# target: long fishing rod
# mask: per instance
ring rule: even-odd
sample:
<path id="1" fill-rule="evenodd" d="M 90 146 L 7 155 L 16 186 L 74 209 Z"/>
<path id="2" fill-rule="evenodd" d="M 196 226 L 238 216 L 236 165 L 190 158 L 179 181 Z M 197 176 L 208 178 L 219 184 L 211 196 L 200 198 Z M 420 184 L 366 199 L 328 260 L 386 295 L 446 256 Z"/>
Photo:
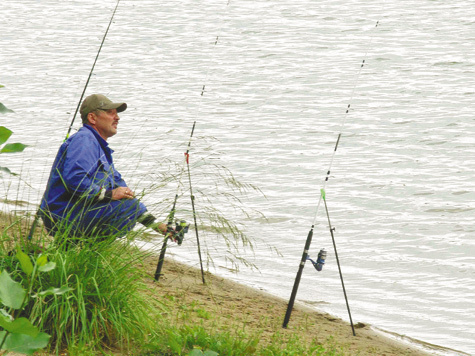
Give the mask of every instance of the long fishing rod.
<path id="1" fill-rule="evenodd" d="M 188 232 L 188 226 L 184 220 L 182 220 L 176 224 L 175 230 L 173 227 L 173 223 L 175 218 L 176 205 L 179 195 L 180 188 L 184 170 L 188 160 L 189 152 L 196 122 L 196 120 L 193 125 L 188 144 L 187 150 L 185 154 L 185 159 L 182 168 L 180 172 L 177 190 L 175 196 L 172 208 L 168 216 L 167 227 L 167 231 L 162 245 L 161 250 L 154 277 L 155 281 L 159 281 L 160 276 L 164 261 L 167 247 L 168 239 L 171 238 L 175 238 L 180 246 L 183 239 L 184 234 Z M 202 278 L 204 282 L 204 273 L 202 268 Z M 199 249 L 200 257 L 201 262 L 201 254 Z M 196 217 L 195 219 L 195 228 L 196 226 Z M 193 209 L 194 216 L 196 215 Z M 192 205 L 193 203 L 193 197 L 192 199 Z"/>
<path id="2" fill-rule="evenodd" d="M 66 135 L 65 141 L 68 139 L 77 114 L 79 110 L 81 103 L 87 88 L 94 69 L 100 53 L 106 38 L 116 12 L 120 2 L 120 0 L 118 0 L 114 10 L 111 17 L 110 21 L 104 35 L 100 46 L 94 61 L 83 90 L 74 114 Z M 28 241 L 32 240 L 33 233 L 36 228 L 39 218 L 39 209 L 35 215 L 34 220 L 29 232 L 28 237 Z"/>
<path id="3" fill-rule="evenodd" d="M 288 324 L 294 304 L 300 282 L 304 267 L 307 260 L 310 259 L 308 255 L 313 236 L 314 228 L 316 224 L 317 217 L 322 200 L 326 203 L 324 194 L 321 194 L 318 202 L 314 219 L 308 234 L 297 274 L 295 279 L 294 284 L 288 304 L 283 324 L 283 328 L 287 328 Z M 343 121 L 341 125 L 340 130 L 326 175 L 321 192 L 325 192 L 326 183 L 328 182 L 335 155 L 342 135 L 343 130 L 350 108 L 351 104 L 348 104 Z M 359 81 L 360 75 L 365 63 L 368 50 L 367 50 L 360 66 L 350 99 L 350 103 L 352 102 L 356 87 Z M 340 276 L 343 286 L 344 286 L 342 274 L 340 268 Z M 330 225 L 330 231 L 333 239 L 334 239 L 332 227 Z M 374 28 L 378 27 L 380 21 L 377 21 Z M 370 47 L 373 37 L 371 37 L 368 49 Z M 353 325 L 352 323 L 353 334 L 355 335 Z M 329 221 L 328 209 L 327 211 L 327 216 Z M 336 246 L 334 243 L 335 252 L 336 254 Z M 346 291 L 344 291 L 345 297 L 346 299 Z M 338 266 L 340 267 L 338 261 Z M 351 314 L 350 319 L 351 321 Z"/>
<path id="4" fill-rule="evenodd" d="M 206 73 L 206 78 L 204 83 L 202 87 L 201 94 L 201 96 L 203 96 L 205 92 L 206 84 L 208 80 L 209 70 L 209 66 Z M 216 47 L 218 43 L 220 35 L 222 28 L 223 25 L 222 24 L 219 30 L 218 29 L 218 34 L 214 42 L 214 46 Z M 232 0 L 228 0 L 226 5 L 226 9 L 227 9 L 231 1 Z"/>
<path id="5" fill-rule="evenodd" d="M 185 154 L 186 160 L 188 177 L 190 193 L 191 202 L 193 215 L 196 238 L 197 242 L 198 252 L 200 263 L 201 272 L 202 280 L 203 284 L 205 284 L 204 270 L 203 265 L 201 251 L 199 236 L 199 232 L 197 220 L 197 216 L 195 206 L 195 197 L 193 193 L 191 179 L 191 174 L 189 162 L 189 152 L 191 141 L 196 123 L 195 120 L 192 130 L 190 139 L 187 150 Z M 205 92 L 206 85 L 208 81 L 209 67 L 207 69 L 206 78 L 201 90 L 201 97 L 203 97 Z M 214 46 L 216 47 L 218 43 L 221 30 L 220 28 L 214 42 Z M 155 278 L 157 281 L 160 275 L 161 267 L 159 268 L 157 265 L 157 271 L 155 275 Z M 227 9 L 231 1 L 232 0 L 228 0 L 226 6 Z M 158 262 L 163 262 L 163 255 Z M 162 247 L 162 253 L 160 253 L 164 255 L 164 250 Z M 164 245 L 166 249 L 166 245 L 164 241 Z"/>
<path id="6" fill-rule="evenodd" d="M 66 136 L 66 140 L 68 139 L 73 125 L 77 114 L 79 110 L 82 100 L 84 96 L 94 69 L 99 56 L 111 25 L 116 12 L 120 2 L 120 0 L 118 0 L 116 6 L 114 10 L 107 28 L 104 35 L 100 46 L 96 56 L 90 72 L 85 85 L 77 106 L 71 122 Z"/>
<path id="7" fill-rule="evenodd" d="M 166 251 L 167 247 L 168 239 L 173 236 L 173 222 L 179 190 L 184 169 L 184 165 L 180 174 L 179 182 L 173 205 L 168 218 L 167 229 L 167 233 L 163 242 L 154 278 L 157 282 L 159 280 L 164 261 Z M 189 161 L 189 151 L 196 123 L 195 121 L 192 128 L 187 150 L 185 154 L 185 159 L 184 163 L 186 163 L 188 175 L 193 216 L 199 256 L 203 284 L 205 284 L 205 280 L 204 273 L 199 236 L 197 220 L 197 216 L 195 208 L 195 198 L 193 194 L 191 180 L 191 175 Z M 208 80 L 209 67 L 206 74 L 206 78 L 201 90 L 201 97 L 203 97 L 205 92 L 206 84 Z M 185 223 L 176 226 L 185 233 L 189 230 Z M 219 35 L 220 31 L 219 30 L 213 45 L 216 46 L 219 40 Z M 226 8 L 227 8 L 231 0 L 227 0 Z"/>
<path id="8" fill-rule="evenodd" d="M 204 270 L 203 267 L 201 252 L 198 229 L 197 218 L 195 207 L 195 197 L 193 194 L 191 180 L 191 176 L 189 160 L 190 155 L 189 154 L 189 153 L 191 141 L 190 139 L 186 153 L 185 153 L 187 168 L 189 184 L 190 193 L 192 208 L 194 223 L 196 238 L 197 242 L 198 252 L 200 263 L 202 279 L 203 284 L 205 284 Z M 196 120 L 193 125 L 191 136 L 192 136 L 195 128 L 196 122 Z"/>

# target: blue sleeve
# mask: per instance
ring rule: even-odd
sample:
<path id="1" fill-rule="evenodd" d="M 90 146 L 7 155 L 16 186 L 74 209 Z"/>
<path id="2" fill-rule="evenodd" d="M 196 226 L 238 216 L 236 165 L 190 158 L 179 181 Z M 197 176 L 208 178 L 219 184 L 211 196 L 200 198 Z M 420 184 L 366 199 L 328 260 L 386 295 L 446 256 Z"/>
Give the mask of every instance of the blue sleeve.
<path id="1" fill-rule="evenodd" d="M 107 162 L 104 156 L 104 154 L 97 141 L 94 137 L 82 136 L 72 138 L 66 150 L 64 160 L 64 164 L 62 168 L 62 172 L 59 173 L 66 187 L 71 194 L 92 197 L 98 194 L 102 188 L 100 179 L 97 175 L 98 168 L 103 161 Z"/>

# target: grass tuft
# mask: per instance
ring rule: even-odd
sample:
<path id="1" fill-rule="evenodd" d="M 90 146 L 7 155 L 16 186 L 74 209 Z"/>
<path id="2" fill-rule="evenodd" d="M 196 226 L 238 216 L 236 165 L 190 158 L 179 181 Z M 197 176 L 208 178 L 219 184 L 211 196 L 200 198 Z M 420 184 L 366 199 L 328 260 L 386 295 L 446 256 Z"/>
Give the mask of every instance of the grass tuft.
<path id="1" fill-rule="evenodd" d="M 56 268 L 48 273 L 40 275 L 32 288 L 36 290 L 45 290 L 62 286 L 68 286 L 73 290 L 62 295 L 38 295 L 30 300 L 24 312 L 36 326 L 52 336 L 50 348 L 57 352 L 66 349 L 91 349 L 117 347 L 128 350 L 132 342 L 146 342 L 154 332 L 156 321 L 160 319 L 159 312 L 163 310 L 162 303 L 148 295 L 143 281 L 145 272 L 140 267 L 144 254 L 123 240 L 115 242 L 109 240 L 93 244 L 68 247 L 51 244 L 41 252 L 52 262 L 56 263 Z M 1 267 L 12 271 L 12 275 L 18 281 L 28 278 L 21 270 L 16 258 L 7 254 L 12 243 L 4 230 L 0 245 Z M 28 250 L 30 246 L 24 245 L 24 250 Z"/>

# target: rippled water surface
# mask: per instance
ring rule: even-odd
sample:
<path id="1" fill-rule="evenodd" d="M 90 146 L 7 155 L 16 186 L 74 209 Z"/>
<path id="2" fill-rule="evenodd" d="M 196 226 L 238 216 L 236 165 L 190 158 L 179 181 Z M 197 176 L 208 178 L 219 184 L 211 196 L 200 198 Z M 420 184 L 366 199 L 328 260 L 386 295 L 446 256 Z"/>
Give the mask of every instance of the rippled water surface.
<path id="1" fill-rule="evenodd" d="M 129 108 L 122 116 L 118 135 L 110 140 L 119 169 L 136 189 L 148 189 L 154 184 L 152 173 L 160 173 L 160 163 L 181 162 L 193 121 L 198 121 L 191 152 L 196 191 L 204 190 L 212 197 L 213 179 L 200 174 L 203 159 L 229 168 L 238 180 L 257 185 L 267 197 L 251 191 L 243 204 L 266 215 L 267 221 L 256 214 L 245 220 L 224 200 L 215 200 L 216 208 L 233 218 L 240 219 L 250 236 L 256 238 L 255 261 L 260 273 L 243 267 L 238 275 L 229 273 L 224 258 L 226 247 L 203 232 L 204 246 L 215 259 L 216 272 L 285 298 L 289 298 L 306 237 L 315 215 L 321 189 L 340 130 L 342 135 L 325 189 L 353 319 L 435 344 L 475 354 L 475 244 L 474 240 L 475 186 L 475 120 L 472 112 L 475 99 L 475 10 L 472 1 L 360 1 L 284 1 L 128 1 L 121 1 L 86 93 L 99 92 L 128 103 Z M 2 1 L 0 35 L 0 101 L 16 112 L 0 116 L 1 123 L 16 132 L 11 139 L 31 145 L 22 155 L 2 157 L 1 165 L 21 173 L 22 180 L 2 178 L 2 194 L 10 199 L 20 198 L 36 204 L 42 193 L 56 150 L 64 138 L 116 2 L 112 1 Z M 315 259 L 321 247 L 330 252 L 323 272 L 317 273 L 308 262 L 296 299 L 348 318 L 324 208 L 318 210 L 310 256 Z M 169 250 L 179 259 L 197 265 L 196 246 L 191 233 L 187 245 Z M 151 207 L 155 201 L 175 196 L 171 185 L 144 197 Z M 278 248 L 282 255 L 275 255 L 262 240 Z M 183 214 L 189 213 L 188 200 L 181 199 Z M 218 184 L 216 193 L 226 188 Z"/>

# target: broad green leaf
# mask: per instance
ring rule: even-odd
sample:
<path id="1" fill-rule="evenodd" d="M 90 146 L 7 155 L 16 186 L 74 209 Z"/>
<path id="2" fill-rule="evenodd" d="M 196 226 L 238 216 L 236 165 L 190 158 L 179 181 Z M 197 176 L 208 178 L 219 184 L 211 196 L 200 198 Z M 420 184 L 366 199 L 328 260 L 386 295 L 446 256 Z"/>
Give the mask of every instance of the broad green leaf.
<path id="1" fill-rule="evenodd" d="M 16 255 L 17 258 L 20 262 L 21 269 L 30 277 L 33 272 L 34 267 L 31 261 L 29 256 L 25 253 L 19 249 L 19 250 Z"/>
<path id="2" fill-rule="evenodd" d="M 56 263 L 54 262 L 49 262 L 39 267 L 38 270 L 41 272 L 48 272 L 52 270 L 56 267 Z"/>
<path id="3" fill-rule="evenodd" d="M 16 333 L 28 335 L 34 337 L 38 335 L 39 331 L 37 327 L 33 326 L 29 320 L 23 317 L 16 319 L 13 321 L 5 320 L 8 319 L 0 315 L 0 326 L 7 331 L 11 333 Z"/>
<path id="4" fill-rule="evenodd" d="M 0 126 L 0 145 L 6 142 L 12 134 L 13 132 L 5 127 L 4 126 Z"/>
<path id="5" fill-rule="evenodd" d="M 40 255 L 37 259 L 36 264 L 40 267 L 45 265 L 48 261 L 47 256 L 45 255 Z"/>
<path id="6" fill-rule="evenodd" d="M 40 333 L 34 337 L 27 335 L 26 334 L 14 334 L 9 334 L 3 347 L 3 349 L 14 352 L 26 354 L 31 355 L 37 350 L 45 348 L 48 344 L 50 337 L 51 336 L 45 333 Z"/>
<path id="7" fill-rule="evenodd" d="M 0 152 L 1 153 L 16 153 L 21 152 L 28 146 L 20 143 L 13 143 L 11 144 L 6 144 L 2 149 Z"/>
<path id="8" fill-rule="evenodd" d="M 13 113 L 14 111 L 10 109 L 7 108 L 4 104 L 0 103 L 0 113 Z"/>
<path id="9" fill-rule="evenodd" d="M 199 349 L 194 348 L 188 355 L 189 356 L 203 356 L 203 352 Z"/>
<path id="10" fill-rule="evenodd" d="M 37 295 L 43 296 L 48 295 L 61 295 L 73 290 L 74 289 L 66 286 L 63 286 L 59 288 L 50 288 L 44 291 L 38 293 Z"/>
<path id="11" fill-rule="evenodd" d="M 7 271 L 0 272 L 0 301 L 7 307 L 15 309 L 20 309 L 26 294 L 26 291 L 21 287 L 20 283 L 13 281 Z"/>
<path id="12" fill-rule="evenodd" d="M 219 356 L 219 354 L 217 352 L 209 350 L 207 350 L 206 352 L 205 350 L 204 356 Z"/>

